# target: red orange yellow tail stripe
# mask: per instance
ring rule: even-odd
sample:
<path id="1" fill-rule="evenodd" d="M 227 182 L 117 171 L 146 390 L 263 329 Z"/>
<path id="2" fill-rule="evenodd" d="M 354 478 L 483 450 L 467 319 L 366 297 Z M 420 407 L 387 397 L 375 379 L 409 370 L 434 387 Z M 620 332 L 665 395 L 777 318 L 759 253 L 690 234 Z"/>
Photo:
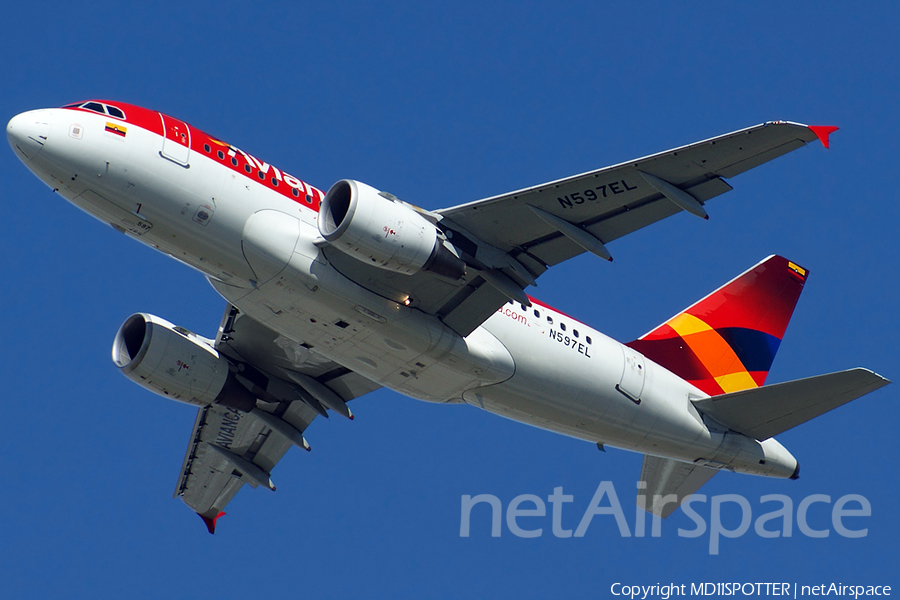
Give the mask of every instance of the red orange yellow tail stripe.
<path id="1" fill-rule="evenodd" d="M 808 275 L 807 270 L 781 256 L 771 256 L 642 337 L 627 344 L 655 362 L 667 368 L 712 396 L 763 385 Z"/>

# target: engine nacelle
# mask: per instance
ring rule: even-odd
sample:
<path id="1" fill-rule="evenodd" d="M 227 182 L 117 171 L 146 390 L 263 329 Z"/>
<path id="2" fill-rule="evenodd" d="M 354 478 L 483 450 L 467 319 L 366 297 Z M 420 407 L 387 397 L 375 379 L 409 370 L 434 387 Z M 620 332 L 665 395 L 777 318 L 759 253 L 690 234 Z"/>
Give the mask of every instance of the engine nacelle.
<path id="1" fill-rule="evenodd" d="M 223 391 L 235 386 L 226 384 L 230 381 L 228 361 L 207 343 L 189 331 L 153 315 L 139 313 L 129 317 L 119 329 L 112 348 L 112 359 L 124 375 L 141 386 L 159 395 L 186 403 L 204 406 L 221 400 L 226 395 Z"/>
<path id="2" fill-rule="evenodd" d="M 361 182 L 350 180 L 341 180 L 334 184 L 327 193 L 319 209 L 318 228 L 321 235 L 337 249 L 373 266 L 398 273 L 412 274 L 425 270 L 458 280 L 465 274 L 465 263 L 445 245 L 435 226 L 409 206 Z"/>

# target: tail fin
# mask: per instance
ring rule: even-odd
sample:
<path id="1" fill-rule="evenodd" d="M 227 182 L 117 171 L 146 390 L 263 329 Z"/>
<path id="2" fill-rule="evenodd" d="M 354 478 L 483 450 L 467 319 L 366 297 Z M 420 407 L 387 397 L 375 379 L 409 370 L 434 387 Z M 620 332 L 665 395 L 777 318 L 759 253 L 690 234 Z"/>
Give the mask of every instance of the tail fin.
<path id="1" fill-rule="evenodd" d="M 627 345 L 678 375 L 712 396 L 758 387 L 763 385 L 808 275 L 808 271 L 782 257 L 772 255 L 650 332 Z"/>

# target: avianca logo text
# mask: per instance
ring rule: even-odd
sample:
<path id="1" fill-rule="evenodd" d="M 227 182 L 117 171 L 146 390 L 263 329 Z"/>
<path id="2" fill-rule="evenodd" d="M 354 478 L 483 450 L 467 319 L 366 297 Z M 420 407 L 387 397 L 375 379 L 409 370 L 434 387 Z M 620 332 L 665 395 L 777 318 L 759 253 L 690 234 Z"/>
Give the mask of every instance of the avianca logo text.
<path id="1" fill-rule="evenodd" d="M 316 210 L 324 195 L 320 190 L 287 173 L 283 172 L 276 167 L 260 160 L 237 147 L 210 137 L 209 141 L 228 150 L 217 150 L 214 154 L 209 144 L 204 144 L 204 151 L 215 156 L 233 169 L 240 172 L 241 161 L 243 164 L 243 174 L 251 179 L 254 172 L 261 183 L 285 195 L 290 194 L 295 199 L 303 198 L 310 207 Z M 286 184 L 286 188 L 279 189 L 281 183 Z M 237 158 L 239 155 L 243 161 Z M 225 162 L 227 157 L 229 161 Z"/>

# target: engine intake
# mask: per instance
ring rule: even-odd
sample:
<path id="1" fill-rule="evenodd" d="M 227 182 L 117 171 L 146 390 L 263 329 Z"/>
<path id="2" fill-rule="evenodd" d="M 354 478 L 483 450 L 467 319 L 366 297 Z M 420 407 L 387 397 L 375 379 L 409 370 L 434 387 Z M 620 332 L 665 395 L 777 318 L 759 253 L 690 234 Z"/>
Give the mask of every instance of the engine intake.
<path id="1" fill-rule="evenodd" d="M 465 276 L 465 264 L 444 242 L 435 226 L 412 207 L 363 183 L 352 180 L 341 180 L 334 184 L 323 199 L 319 212 L 318 225 L 319 233 L 335 248 L 373 266 L 398 273 L 413 274 L 423 270 L 430 271 L 455 280 Z"/>
<path id="2" fill-rule="evenodd" d="M 112 349 L 112 360 L 124 375 L 139 385 L 159 395 L 186 403 L 202 406 L 217 403 L 248 411 L 255 406 L 255 397 L 230 374 L 229 362 L 204 340 L 187 330 L 154 315 L 139 313 L 128 318 L 117 332 Z"/>

